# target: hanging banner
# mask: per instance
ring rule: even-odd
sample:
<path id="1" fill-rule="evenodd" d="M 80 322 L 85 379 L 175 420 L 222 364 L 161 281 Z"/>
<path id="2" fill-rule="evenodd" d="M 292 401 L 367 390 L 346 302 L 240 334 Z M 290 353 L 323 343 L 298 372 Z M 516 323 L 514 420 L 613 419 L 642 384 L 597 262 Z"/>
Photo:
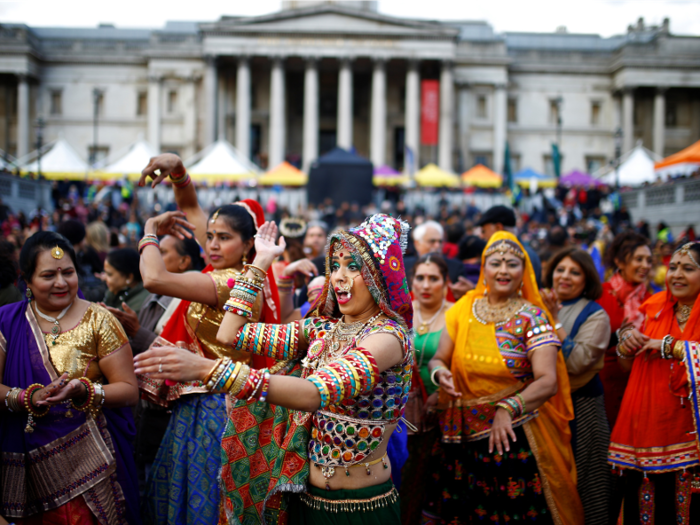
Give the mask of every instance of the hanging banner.
<path id="1" fill-rule="evenodd" d="M 439 114 L 439 80 L 423 80 L 421 83 L 421 145 L 438 145 Z"/>

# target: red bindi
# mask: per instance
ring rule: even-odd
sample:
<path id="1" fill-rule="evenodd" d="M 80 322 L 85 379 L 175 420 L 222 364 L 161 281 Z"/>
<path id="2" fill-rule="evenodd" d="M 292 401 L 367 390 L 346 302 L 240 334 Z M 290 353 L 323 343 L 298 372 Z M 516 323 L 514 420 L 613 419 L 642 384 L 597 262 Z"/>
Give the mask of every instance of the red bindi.
<path id="1" fill-rule="evenodd" d="M 339 255 L 340 259 L 341 258 L 343 257 L 343 253 L 341 252 Z"/>

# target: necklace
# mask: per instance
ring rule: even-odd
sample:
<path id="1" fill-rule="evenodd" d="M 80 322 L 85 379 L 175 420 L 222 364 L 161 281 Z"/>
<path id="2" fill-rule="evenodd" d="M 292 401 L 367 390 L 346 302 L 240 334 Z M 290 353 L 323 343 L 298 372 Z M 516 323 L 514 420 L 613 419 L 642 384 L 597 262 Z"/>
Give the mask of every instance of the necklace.
<path id="1" fill-rule="evenodd" d="M 473 304 L 472 311 L 474 316 L 480 323 L 484 324 L 493 323 L 497 326 L 507 323 L 525 304 L 523 300 L 518 298 L 511 298 L 505 304 L 498 306 L 493 306 L 489 303 L 488 299 L 484 297 L 475 300 Z"/>
<path id="2" fill-rule="evenodd" d="M 681 325 L 685 324 L 688 320 L 690 316 L 692 309 L 691 305 L 682 305 L 678 302 L 676 305 L 676 312 L 678 323 Z"/>
<path id="3" fill-rule="evenodd" d="M 445 306 L 445 300 L 444 298 L 441 306 L 432 318 L 427 321 L 424 321 L 422 316 L 421 311 L 420 303 L 418 303 L 419 307 L 415 310 L 420 324 L 416 331 L 420 335 L 424 335 L 429 332 L 429 330 L 432 324 L 443 310 Z"/>
<path id="4" fill-rule="evenodd" d="M 36 312 L 40 317 L 54 325 L 51 330 L 52 341 L 52 345 L 56 345 L 58 343 L 56 341 L 61 331 L 60 327 L 59 322 L 64 316 L 72 306 L 73 302 L 72 302 L 63 310 L 60 313 L 56 318 L 49 316 L 41 312 L 35 302 L 34 304 Z"/>

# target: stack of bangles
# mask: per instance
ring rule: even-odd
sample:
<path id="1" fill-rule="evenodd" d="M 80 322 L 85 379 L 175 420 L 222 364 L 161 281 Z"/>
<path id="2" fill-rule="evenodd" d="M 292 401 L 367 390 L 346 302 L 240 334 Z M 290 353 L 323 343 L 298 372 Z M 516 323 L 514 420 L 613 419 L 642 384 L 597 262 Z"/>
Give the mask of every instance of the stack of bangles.
<path id="1" fill-rule="evenodd" d="M 173 186 L 179 188 L 183 188 L 190 184 L 191 180 L 190 175 L 186 172 L 179 177 L 173 176 L 173 174 L 170 175 L 171 182 Z"/>
<path id="2" fill-rule="evenodd" d="M 280 275 L 276 280 L 277 287 L 280 294 L 289 294 L 293 293 L 294 289 L 294 276 Z"/>
<path id="3" fill-rule="evenodd" d="M 243 276 L 237 277 L 230 293 L 230 297 L 224 305 L 223 309 L 232 313 L 234 313 L 246 318 L 252 317 L 254 305 L 259 294 L 262 290 L 262 281 L 258 278 L 250 278 Z"/>
<path id="4" fill-rule="evenodd" d="M 660 353 L 662 359 L 675 359 L 681 361 L 685 360 L 684 344 L 682 340 L 676 340 L 672 335 L 668 335 L 662 338 L 662 343 Z"/>
<path id="5" fill-rule="evenodd" d="M 104 390 L 102 385 L 93 382 L 85 376 L 78 379 L 85 387 L 87 394 L 85 401 L 82 403 L 77 403 L 76 400 L 72 400 L 71 403 L 72 407 L 79 411 L 89 413 L 93 418 L 97 417 L 105 401 Z"/>
<path id="6" fill-rule="evenodd" d="M 502 408 L 507 411 L 511 415 L 511 419 L 515 419 L 522 415 L 526 411 L 524 398 L 522 396 L 519 392 L 513 396 L 502 400 L 496 404 L 496 408 Z"/>
<path id="7" fill-rule="evenodd" d="M 356 348 L 343 356 L 317 370 L 306 378 L 318 389 L 321 399 L 321 409 L 333 405 L 339 405 L 344 399 L 352 399 L 363 393 L 370 392 L 378 380 L 379 370 L 374 356 L 364 348 Z"/>
<path id="8" fill-rule="evenodd" d="M 156 234 L 145 234 L 139 242 L 138 247 L 138 251 L 140 255 L 146 246 L 154 246 L 159 249 L 159 240 Z"/>
<path id="9" fill-rule="evenodd" d="M 252 369 L 247 365 L 240 362 L 234 362 L 229 358 L 222 358 L 217 360 L 204 381 L 206 388 L 212 392 L 226 392 L 239 399 L 253 400 L 266 402 L 269 388 L 270 378 L 269 370 L 265 369 L 261 370 Z"/>

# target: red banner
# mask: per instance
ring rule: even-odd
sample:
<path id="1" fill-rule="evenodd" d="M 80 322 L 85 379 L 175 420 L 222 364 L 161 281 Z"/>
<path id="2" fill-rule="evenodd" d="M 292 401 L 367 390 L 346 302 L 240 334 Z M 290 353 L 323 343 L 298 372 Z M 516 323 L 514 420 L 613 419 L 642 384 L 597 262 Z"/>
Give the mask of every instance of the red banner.
<path id="1" fill-rule="evenodd" d="M 423 80 L 421 83 L 421 144 L 426 145 L 438 145 L 439 114 L 439 80 Z"/>

